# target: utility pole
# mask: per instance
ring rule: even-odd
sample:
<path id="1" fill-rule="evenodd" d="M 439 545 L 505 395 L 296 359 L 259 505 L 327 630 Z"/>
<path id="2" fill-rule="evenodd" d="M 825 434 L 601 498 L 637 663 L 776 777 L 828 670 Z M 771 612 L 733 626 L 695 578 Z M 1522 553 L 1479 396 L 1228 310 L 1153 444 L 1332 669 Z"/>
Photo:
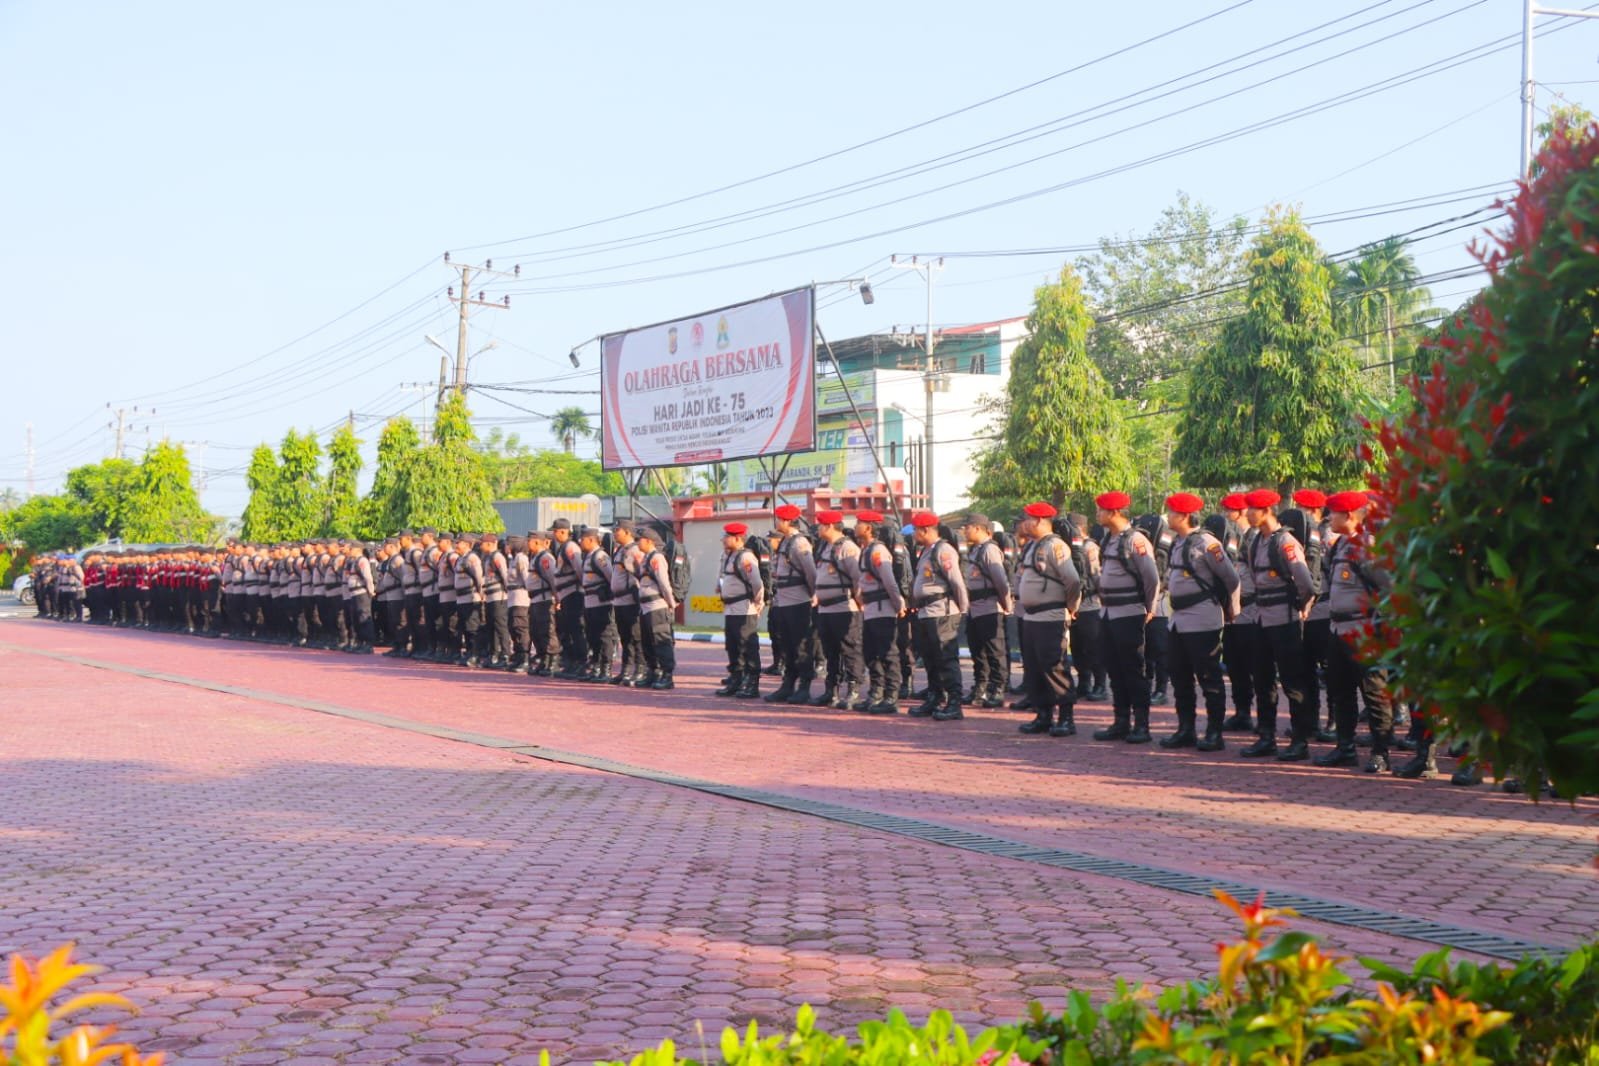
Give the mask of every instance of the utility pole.
<path id="1" fill-rule="evenodd" d="M 915 270 L 925 276 L 927 316 L 925 340 L 925 361 L 924 380 L 925 402 L 923 463 L 924 467 L 924 489 L 929 510 L 937 511 L 934 495 L 935 476 L 933 455 L 934 427 L 934 398 L 937 370 L 934 358 L 933 312 L 932 303 L 934 275 L 944 267 L 943 257 L 923 263 L 914 255 L 909 262 L 900 262 L 896 256 L 891 256 L 891 265 L 897 268 Z"/>
<path id="2" fill-rule="evenodd" d="M 107 428 L 112 430 L 114 434 L 114 445 L 112 456 L 119 460 L 124 458 L 125 448 L 125 441 L 128 434 L 135 431 L 135 427 L 131 423 L 130 414 L 137 415 L 139 407 L 135 406 L 130 409 L 118 408 L 114 410 L 114 421 L 107 422 Z M 152 408 L 148 413 L 152 415 L 156 412 Z M 105 405 L 110 411 L 110 403 Z"/>
<path id="3" fill-rule="evenodd" d="M 1533 46 L 1535 17 L 1541 15 L 1580 18 L 1599 18 L 1599 11 L 1588 11 L 1537 7 L 1535 0 L 1524 0 L 1522 38 L 1521 113 L 1521 140 L 1519 178 L 1527 178 L 1533 153 L 1535 80 L 1533 74 Z"/>
<path id="4" fill-rule="evenodd" d="M 506 309 L 510 306 L 510 295 L 503 296 L 499 301 L 489 301 L 481 289 L 473 299 L 470 288 L 473 276 L 478 276 L 480 284 L 483 276 L 501 279 L 514 279 L 520 276 L 520 264 L 516 265 L 512 272 L 496 271 L 492 268 L 492 260 L 486 260 L 482 266 L 451 263 L 450 253 L 444 253 L 444 263 L 461 273 L 459 295 L 453 285 L 447 291 L 449 298 L 459 306 L 457 351 L 455 363 L 453 388 L 459 394 L 464 394 L 467 384 L 469 316 L 471 307 Z"/>

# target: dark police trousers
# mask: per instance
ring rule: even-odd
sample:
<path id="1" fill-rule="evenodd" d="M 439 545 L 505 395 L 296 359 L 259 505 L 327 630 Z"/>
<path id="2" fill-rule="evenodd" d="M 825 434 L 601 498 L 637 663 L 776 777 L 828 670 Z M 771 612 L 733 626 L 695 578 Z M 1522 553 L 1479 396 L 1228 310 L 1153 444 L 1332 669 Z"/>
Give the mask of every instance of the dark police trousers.
<path id="1" fill-rule="evenodd" d="M 785 671 L 784 681 L 805 684 L 813 680 L 815 673 L 815 640 L 813 626 L 813 609 L 809 603 L 773 607 L 772 614 L 779 622 L 778 628 L 783 644 L 781 656 Z"/>
<path id="2" fill-rule="evenodd" d="M 1101 610 L 1080 613 L 1072 622 L 1070 628 L 1071 658 L 1076 670 L 1079 691 L 1091 691 L 1097 687 L 1096 682 L 1105 679 L 1105 668 L 1103 662 L 1103 619 Z"/>
<path id="3" fill-rule="evenodd" d="M 1338 745 L 1342 747 L 1354 747 L 1357 718 L 1357 688 L 1362 690 L 1369 711 L 1373 754 L 1386 754 L 1390 748 L 1393 732 L 1393 707 L 1388 688 L 1386 672 L 1379 668 L 1370 668 L 1361 663 L 1350 645 L 1340 637 L 1330 635 L 1327 664 L 1327 684 L 1328 700 L 1335 714 Z"/>
<path id="4" fill-rule="evenodd" d="M 1326 666 L 1329 658 L 1329 644 L 1331 637 L 1330 618 L 1306 620 L 1303 627 L 1303 640 L 1306 660 L 1305 669 L 1305 699 L 1311 718 L 1320 725 L 1321 688 L 1318 670 Z"/>
<path id="5" fill-rule="evenodd" d="M 672 674 L 675 670 L 675 638 L 673 626 L 673 611 L 664 607 L 660 609 L 641 614 L 640 622 L 643 633 L 643 649 L 645 662 L 649 670 L 661 674 Z"/>
<path id="6" fill-rule="evenodd" d="M 1226 710 L 1226 695 L 1221 666 L 1223 642 L 1222 630 L 1206 630 L 1194 632 L 1178 631 L 1169 633 L 1168 647 L 1170 675 L 1179 731 L 1195 731 L 1197 705 L 1195 682 L 1204 697 L 1207 715 L 1206 731 L 1220 731 Z"/>
<path id="7" fill-rule="evenodd" d="M 916 631 L 928 681 L 929 698 L 938 702 L 959 705 L 961 698 L 961 675 L 959 657 L 958 634 L 961 620 L 959 616 L 916 618 Z"/>
<path id="8" fill-rule="evenodd" d="M 1042 716 L 1058 705 L 1071 709 L 1075 700 L 1075 693 L 1066 663 L 1067 634 L 1065 621 L 1026 619 L 1021 628 L 1021 641 L 1023 680 L 1034 711 Z"/>
<path id="9" fill-rule="evenodd" d="M 874 692 L 882 699 L 891 701 L 896 699 L 901 680 L 901 670 L 897 641 L 900 618 L 890 616 L 865 619 L 862 628 L 864 664 Z"/>
<path id="10" fill-rule="evenodd" d="M 508 623 L 513 657 L 517 660 L 524 660 L 529 653 L 530 631 L 530 607 L 525 605 L 508 607 Z"/>
<path id="11" fill-rule="evenodd" d="M 1105 625 L 1107 666 L 1112 693 L 1114 721 L 1119 725 L 1127 725 L 1131 713 L 1139 724 L 1147 726 L 1150 704 L 1150 689 L 1145 674 L 1145 618 L 1141 614 L 1107 620 Z"/>
<path id="12" fill-rule="evenodd" d="M 581 667 L 588 659 L 589 651 L 584 629 L 584 615 L 583 596 L 580 590 L 569 594 L 560 601 L 560 609 L 557 613 L 556 620 L 564 662 L 571 667 Z"/>
<path id="13" fill-rule="evenodd" d="M 642 631 L 640 623 L 640 609 L 637 603 L 614 605 L 614 616 L 617 632 L 617 638 L 620 649 L 620 668 L 625 672 L 643 669 Z"/>
<path id="14" fill-rule="evenodd" d="M 612 607 L 607 603 L 599 606 L 584 608 L 584 633 L 588 651 L 588 663 L 608 671 L 615 656 L 617 635 Z"/>
<path id="15" fill-rule="evenodd" d="M 1306 705 L 1304 674 L 1306 661 L 1301 624 L 1296 620 L 1290 623 L 1270 626 L 1256 625 L 1259 635 L 1256 647 L 1255 672 L 1255 689 L 1257 694 L 1271 693 L 1271 699 L 1262 698 L 1258 709 L 1258 736 L 1274 740 L 1276 733 L 1277 705 L 1274 687 L 1279 681 L 1288 700 L 1294 740 L 1310 740 L 1316 731 L 1317 724 L 1315 713 Z"/>
<path id="16" fill-rule="evenodd" d="M 1003 625 L 1005 616 L 996 612 L 991 614 L 968 616 L 966 630 L 967 642 L 970 649 L 974 694 L 980 698 L 986 693 L 1003 694 L 1009 682 L 1009 664 Z"/>
<path id="17" fill-rule="evenodd" d="M 758 615 L 724 615 L 724 633 L 729 677 L 735 680 L 755 680 L 761 669 L 758 632 Z"/>
<path id="18" fill-rule="evenodd" d="M 864 680 L 865 672 L 861 641 L 861 616 L 857 611 L 835 613 L 818 613 L 815 617 L 817 631 L 827 668 L 826 686 L 830 690 L 845 686 L 857 686 Z"/>
<path id="19" fill-rule="evenodd" d="M 556 615 L 553 601 L 547 600 L 533 603 L 529 609 L 530 638 L 534 654 L 541 658 L 558 656 L 562 654 L 562 648 L 556 634 Z"/>
<path id="20" fill-rule="evenodd" d="M 1222 632 L 1223 653 L 1235 711 L 1242 717 L 1252 717 L 1254 705 L 1253 664 L 1254 642 L 1252 630 L 1258 628 L 1254 623 L 1240 623 L 1225 626 Z"/>
<path id="21" fill-rule="evenodd" d="M 509 659 L 511 654 L 511 641 L 509 625 L 509 608 L 507 600 L 485 601 L 482 616 L 485 624 L 479 639 L 479 657 Z"/>

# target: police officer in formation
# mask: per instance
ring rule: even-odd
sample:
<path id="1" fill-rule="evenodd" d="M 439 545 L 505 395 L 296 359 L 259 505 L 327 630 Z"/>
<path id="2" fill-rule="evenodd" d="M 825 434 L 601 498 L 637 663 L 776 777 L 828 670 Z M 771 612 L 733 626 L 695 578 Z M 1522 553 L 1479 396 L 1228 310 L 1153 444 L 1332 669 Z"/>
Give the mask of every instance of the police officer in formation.
<path id="1" fill-rule="evenodd" d="M 1222 751 L 1227 731 L 1253 731 L 1244 757 L 1304 761 L 1322 732 L 1314 675 L 1324 673 L 1334 739 L 1317 766 L 1357 766 L 1356 730 L 1362 702 L 1370 725 L 1369 773 L 1389 770 L 1397 713 L 1383 673 L 1362 662 L 1352 640 L 1379 624 L 1373 607 L 1391 579 L 1372 564 L 1363 493 L 1296 493 L 1297 510 L 1281 512 L 1278 492 L 1259 489 L 1223 496 L 1209 518 L 1202 498 L 1184 492 L 1169 496 L 1155 540 L 1133 521 L 1130 496 L 1117 490 L 1097 496 L 1097 528 L 1042 501 L 1024 507 L 1013 550 L 987 515 L 972 514 L 959 524 L 961 542 L 930 512 L 911 514 L 909 555 L 899 550 L 897 525 L 877 511 L 818 511 L 809 525 L 798 506 L 781 506 L 766 539 L 740 521 L 725 524 L 716 586 L 722 600 L 728 672 L 716 695 L 748 700 L 760 696 L 759 621 L 765 612 L 784 674 L 766 700 L 893 716 L 909 690 L 904 657 L 914 654 L 926 672 L 926 694 L 908 714 L 948 722 L 963 718 L 962 704 L 1000 707 L 1011 673 L 1006 621 L 1015 617 L 1027 735 L 1074 736 L 1076 703 L 1099 698 L 1097 672 L 1108 676 L 1113 720 L 1093 738 L 1139 744 L 1151 741 L 1150 623 L 1163 616 L 1176 729 L 1159 741 L 1166 750 Z M 41 615 L 367 653 L 385 643 L 391 655 L 664 691 L 675 688 L 674 595 L 666 532 L 651 524 L 575 529 L 564 518 L 522 537 L 407 529 L 377 544 L 331 539 L 89 554 L 35 559 L 34 577 Z M 1291 725 L 1285 748 L 1277 740 L 1278 690 L 1286 697 Z M 963 694 L 959 645 L 963 628 L 972 663 L 972 688 Z M 762 540 L 772 544 L 769 588 Z M 824 668 L 824 687 L 813 698 L 812 683 Z"/>

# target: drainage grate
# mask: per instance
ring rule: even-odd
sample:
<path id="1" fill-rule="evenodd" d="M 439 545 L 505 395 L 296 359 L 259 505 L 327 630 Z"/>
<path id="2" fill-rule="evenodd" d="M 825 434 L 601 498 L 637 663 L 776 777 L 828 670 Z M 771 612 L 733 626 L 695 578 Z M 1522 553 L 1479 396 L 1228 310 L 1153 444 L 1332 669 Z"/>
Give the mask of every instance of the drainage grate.
<path id="1" fill-rule="evenodd" d="M 2 643 L 5 649 L 81 665 L 293 707 L 549 761 L 692 790 L 993 857 L 1014 859 L 1208 898 L 1219 888 L 1239 898 L 1252 898 L 1262 891 L 1258 886 L 1027 843 L 921 820 L 742 786 L 730 785 L 638 766 L 600 757 L 550 748 L 280 694 Z M 1418 940 L 1506 959 L 1561 952 L 1559 947 L 1289 892 L 1264 890 L 1267 906 L 1291 908 L 1308 918 Z"/>

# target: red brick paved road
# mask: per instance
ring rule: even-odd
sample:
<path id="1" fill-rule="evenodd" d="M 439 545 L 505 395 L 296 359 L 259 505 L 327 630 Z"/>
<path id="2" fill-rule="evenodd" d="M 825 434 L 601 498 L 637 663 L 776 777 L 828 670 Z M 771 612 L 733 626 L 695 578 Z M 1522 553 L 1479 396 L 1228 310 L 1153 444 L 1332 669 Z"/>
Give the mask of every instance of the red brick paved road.
<path id="1" fill-rule="evenodd" d="M 1213 904 L 1185 895 L 969 854 L 709 796 L 0 649 L 8 720 L 0 744 L 0 949 L 38 951 L 73 937 L 146 1012 L 126 1028 L 189 1061 L 509 1061 L 542 1047 L 579 1060 L 665 1035 L 692 1040 L 692 1022 L 783 1021 L 805 1000 L 838 1025 L 900 1005 L 915 1015 L 942 1003 L 974 1022 L 1010 1018 L 1029 997 L 1057 1000 L 1062 982 L 1103 989 L 1113 974 L 1163 982 L 1203 973 L 1230 924 Z M 1025 742 L 1013 733 L 1016 715 L 988 715 L 951 727 L 810 711 L 752 710 L 709 698 L 711 651 L 685 648 L 690 682 L 666 697 L 391 662 L 36 623 L 5 623 L 0 640 L 370 709 L 708 777 L 906 813 L 1054 845 L 1236 876 L 1426 916 L 1427 878 L 1439 877 L 1450 921 L 1552 941 L 1592 930 L 1599 898 L 1584 865 L 1592 849 L 1592 813 L 1480 792 L 1176 756 L 1078 740 Z M 1359 930 L 1305 923 L 1340 949 L 1407 959 L 1425 946 Z"/>

